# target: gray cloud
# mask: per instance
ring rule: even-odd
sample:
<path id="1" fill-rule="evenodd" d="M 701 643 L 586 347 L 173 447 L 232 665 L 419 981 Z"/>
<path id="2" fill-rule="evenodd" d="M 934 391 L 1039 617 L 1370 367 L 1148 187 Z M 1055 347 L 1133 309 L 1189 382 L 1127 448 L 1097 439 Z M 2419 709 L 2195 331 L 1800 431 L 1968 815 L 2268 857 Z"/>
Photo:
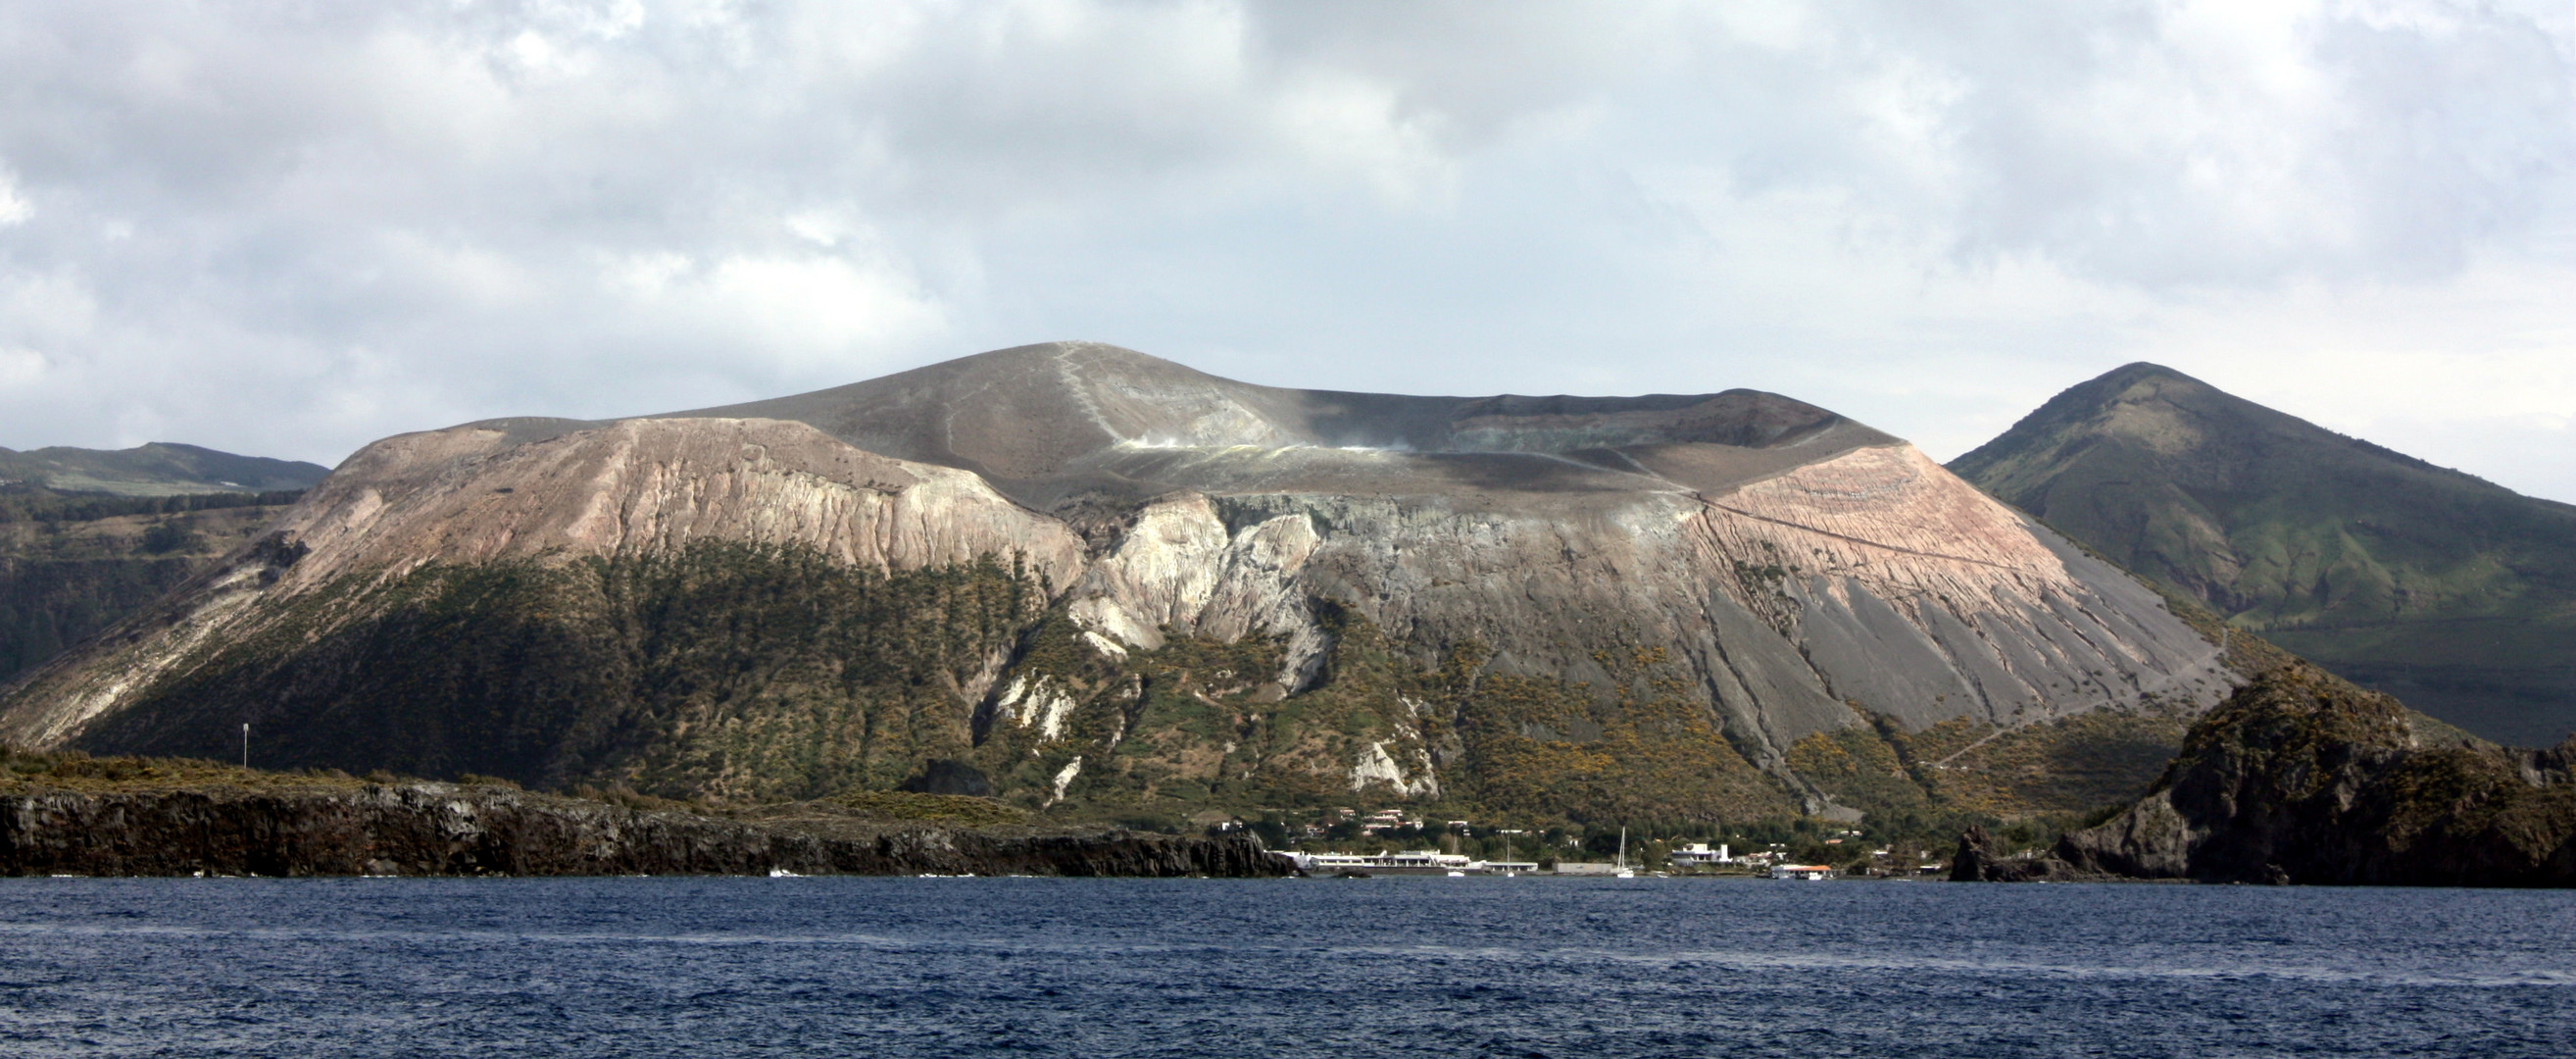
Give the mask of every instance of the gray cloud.
<path id="1" fill-rule="evenodd" d="M 376 435 L 502 413 L 601 415 L 690 406 L 834 384 L 984 348 L 1055 337 L 1098 337 L 1267 383 L 1453 391 L 1779 389 L 1859 415 L 1947 454 L 1984 438 L 2055 389 L 2130 358 L 2163 359 L 2263 401 L 2545 494 L 2576 498 L 2574 448 L 2576 314 L 2549 295 L 2576 279 L 2576 49 L 2565 4 L 2137 4 L 2003 10 L 1987 5 L 1452 5 L 1013 2 L 984 4 L 531 3 L 18 5 L 0 18 L 0 445 L 177 440 L 328 461 Z"/>

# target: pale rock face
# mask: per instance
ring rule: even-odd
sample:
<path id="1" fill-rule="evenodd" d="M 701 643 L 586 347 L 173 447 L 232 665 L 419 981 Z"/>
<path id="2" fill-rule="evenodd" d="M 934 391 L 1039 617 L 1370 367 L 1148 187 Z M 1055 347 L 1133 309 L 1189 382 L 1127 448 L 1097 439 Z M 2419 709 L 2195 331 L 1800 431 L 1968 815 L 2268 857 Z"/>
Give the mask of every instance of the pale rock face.
<path id="1" fill-rule="evenodd" d="M 1321 538 L 1294 571 L 1303 593 L 1343 601 L 1403 641 L 1427 645 L 1475 638 L 1496 649 L 1501 671 L 1606 682 L 1595 651 L 1665 647 L 1697 677 L 1700 694 L 1760 751 L 1774 756 L 1803 735 L 1855 722 L 1849 702 L 1920 725 L 1963 715 L 2011 722 L 2136 701 L 2150 693 L 2206 704 L 2233 687 L 2213 648 L 2166 613 L 2151 591 L 2045 535 L 2046 531 L 1951 476 L 1908 445 L 1864 447 L 1712 496 L 1671 489 L 1606 498 L 1582 510 L 1469 508 L 1444 497 L 1239 496 L 1222 498 L 1237 522 L 1304 514 Z"/>
<path id="2" fill-rule="evenodd" d="M 972 473 L 867 454 L 799 422 L 701 419 L 627 421 L 514 445 L 505 430 L 473 426 L 386 439 L 361 450 L 271 528 L 309 551 L 282 570 L 245 554 L 139 622 L 123 649 L 72 654 L 31 675 L 0 716 L 0 738 L 26 745 L 58 746 L 99 716 L 121 708 L 157 679 L 183 669 L 205 649 L 252 634 L 274 609 L 262 607 L 355 573 L 390 579 L 425 565 L 675 550 L 697 539 L 811 545 L 844 562 L 881 569 L 915 569 L 1015 555 L 1053 586 L 1070 585 L 1084 570 L 1084 544 L 1065 525 L 1004 498 Z M 979 700 L 1006 659 L 995 658 L 966 697 Z"/>
<path id="3" fill-rule="evenodd" d="M 2181 701 L 2214 702 L 2234 685 L 2218 667 L 2218 651 L 2172 618 L 2152 592 L 1964 483 L 1908 447 L 1862 449 L 1711 498 L 1692 535 L 1709 546 L 1696 563 L 1714 576 L 1722 563 L 1756 555 L 1798 569 L 1780 580 L 1779 628 L 1799 641 L 1816 670 L 1842 696 L 1916 724 L 1958 716 L 1963 705 L 1985 720 L 2037 719 L 2160 695 Z M 1757 614 L 1767 609 L 1755 588 L 1763 577 L 1720 580 Z"/>
<path id="4" fill-rule="evenodd" d="M 161 674 L 172 670 L 199 649 L 208 646 L 215 633 L 239 625 L 244 611 L 262 598 L 259 569 L 242 567 L 205 580 L 201 589 L 183 602 L 179 620 L 159 635 L 140 640 L 115 660 L 120 664 L 71 670 L 76 679 L 60 680 L 54 698 L 0 712 L 0 742 L 47 748 L 63 745 L 88 722 L 122 706 Z M 21 688 L 40 688 L 59 666 L 47 665 L 22 680 Z"/>
<path id="5" fill-rule="evenodd" d="M 1187 492 L 1148 503 L 1113 549 L 1092 566 L 1071 594 L 1070 615 L 1088 629 L 1147 650 L 1163 647 L 1165 626 L 1183 634 L 1230 642 L 1252 633 L 1288 635 L 1288 661 L 1279 681 L 1290 686 L 1322 656 L 1327 640 L 1307 608 L 1305 591 L 1295 578 L 1321 541 L 1304 514 L 1279 515 L 1230 534 L 1207 496 Z"/>
<path id="6" fill-rule="evenodd" d="M 1052 777 L 1052 793 L 1046 804 L 1053 805 L 1063 800 L 1071 784 L 1080 774 L 1083 760 L 1078 754 Z"/>
<path id="7" fill-rule="evenodd" d="M 1075 621 L 1126 643 L 1151 650 L 1163 646 L 1162 626 L 1188 629 L 1207 606 L 1224 567 L 1229 537 L 1205 498 L 1194 494 L 1147 504 L 1110 553 L 1093 566 L 1075 588 L 1070 611 Z"/>
<path id="8" fill-rule="evenodd" d="M 1016 553 L 1061 586 L 1081 571 L 1083 545 L 1058 522 L 1017 506 L 973 474 L 865 453 L 800 423 L 752 420 L 656 420 L 645 418 L 510 446 L 503 431 L 468 427 L 390 439 L 365 448 L 276 527 L 313 550 L 287 574 L 288 591 L 361 565 L 393 561 L 389 574 L 426 564 L 527 557 L 551 550 L 582 554 L 672 551 L 700 539 L 812 545 L 847 563 L 881 569 L 911 569 Z"/>
<path id="9" fill-rule="evenodd" d="M 1350 789 L 1354 792 L 1361 792 L 1376 784 L 1383 784 L 1393 796 L 1409 798 L 1437 798 L 1439 793 L 1437 778 L 1427 754 L 1417 752 L 1418 776 L 1410 781 L 1382 741 L 1370 742 L 1350 772 Z"/>
<path id="10" fill-rule="evenodd" d="M 1075 706 L 1074 700 L 1045 675 L 1015 677 L 995 701 L 995 715 L 1023 729 L 1034 729 L 1042 742 L 1063 738 L 1066 721 Z"/>

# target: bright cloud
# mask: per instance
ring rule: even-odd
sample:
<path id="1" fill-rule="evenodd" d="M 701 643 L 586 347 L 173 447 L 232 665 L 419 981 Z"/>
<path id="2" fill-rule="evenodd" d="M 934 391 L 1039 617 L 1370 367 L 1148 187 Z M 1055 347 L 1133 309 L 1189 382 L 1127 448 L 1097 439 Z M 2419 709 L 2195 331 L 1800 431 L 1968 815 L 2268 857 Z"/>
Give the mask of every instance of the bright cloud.
<path id="1" fill-rule="evenodd" d="M 2321 423 L 2542 494 L 2575 500 L 2576 313 L 2576 21 L 2566 3 L 2157 1 L 2026 9 L 1880 4 L 1377 5 L 1021 0 L 971 5 L 520 0 L 305 6 L 128 0 L 10 8 L 0 29 L 0 445 L 125 444 L 161 438 L 327 461 L 380 434 L 499 414 L 607 415 L 689 407 L 831 385 L 987 348 L 1057 337 L 1101 338 L 1266 383 L 1447 392 L 1682 391 L 1758 385 L 1831 406 L 1953 455 L 2064 386 L 2131 359 L 2156 359 Z"/>
<path id="2" fill-rule="evenodd" d="M 34 216 L 34 207 L 24 196 L 17 185 L 14 175 L 4 168 L 0 168 L 0 229 L 21 224 Z"/>

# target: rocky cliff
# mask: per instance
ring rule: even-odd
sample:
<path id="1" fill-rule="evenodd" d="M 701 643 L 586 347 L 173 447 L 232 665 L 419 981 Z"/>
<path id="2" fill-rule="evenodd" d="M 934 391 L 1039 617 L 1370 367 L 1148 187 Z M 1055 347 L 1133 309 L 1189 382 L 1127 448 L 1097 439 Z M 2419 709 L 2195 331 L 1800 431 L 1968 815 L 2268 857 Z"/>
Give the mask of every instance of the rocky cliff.
<path id="1" fill-rule="evenodd" d="M 1785 755 L 1801 739 L 1865 723 L 2027 726 L 2103 711 L 2203 709 L 2240 679 L 2152 591 L 1958 480 L 1903 442 L 1809 405 L 1754 391 L 1631 398 L 1429 398 L 1273 389 L 1220 379 L 1115 347 L 1070 343 L 1000 351 L 798 398 L 608 423 L 509 419 L 387 439 L 355 455 L 254 546 L 156 610 L 24 681 L 0 708 L 0 737 L 27 745 L 218 756 L 250 721 L 282 763 L 492 773 L 543 785 L 609 778 L 667 792 L 770 799 L 893 785 L 937 763 L 973 769 L 1016 800 L 1270 804 L 1442 796 L 1529 811 L 1735 816 L 1829 807 Z"/>
<path id="2" fill-rule="evenodd" d="M 878 819 L 831 803 L 779 806 L 724 817 L 667 809 L 647 810 L 484 785 L 364 781 L 249 773 L 215 777 L 166 775 L 216 771 L 182 762 L 69 762 L 72 783 L 16 778 L 0 802 L 0 875 L 164 876 L 197 874 L 285 876 L 350 875 L 917 874 L 1260 877 L 1287 874 L 1288 868 L 1249 837 L 1193 838 L 1097 829 L 1069 832 Z"/>
<path id="3" fill-rule="evenodd" d="M 2357 885 L 2576 886 L 2576 739 L 2544 752 L 2420 737 L 2403 708 L 2385 696 L 2362 691 L 2312 666 L 2294 664 L 2261 677 L 2194 726 L 2165 776 L 2147 796 L 2100 826 L 2065 834 L 2047 857 L 1999 858 L 1981 833 L 1963 838 L 1953 878 L 1975 881 L 2090 878 L 2186 879 L 2194 881 Z"/>

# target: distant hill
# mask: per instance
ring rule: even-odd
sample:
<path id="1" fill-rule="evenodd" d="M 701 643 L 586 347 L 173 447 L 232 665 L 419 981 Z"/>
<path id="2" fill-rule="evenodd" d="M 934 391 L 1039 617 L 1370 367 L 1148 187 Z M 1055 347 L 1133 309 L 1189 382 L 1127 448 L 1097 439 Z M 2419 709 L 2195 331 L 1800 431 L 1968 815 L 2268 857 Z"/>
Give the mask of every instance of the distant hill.
<path id="1" fill-rule="evenodd" d="M 22 453 L 0 447 L 0 683 L 46 660 L 161 596 L 247 542 L 255 530 L 330 472 L 320 465 L 227 453 L 191 445 L 156 443 L 119 451 L 49 447 Z"/>
<path id="2" fill-rule="evenodd" d="M 124 450 L 98 450 L 67 447 L 49 447 L 23 452 L 0 448 L 0 486 L 29 485 L 66 493 L 100 493 L 124 496 L 168 496 L 217 493 L 253 493 L 302 490 L 319 483 L 331 470 L 313 463 L 236 455 L 191 445 L 168 443 L 152 443 Z"/>
<path id="3" fill-rule="evenodd" d="M 2532 498 L 2235 397 L 2172 369 L 2138 362 L 2068 389 L 1992 441 L 1948 464 L 1954 472 L 2140 573 L 2167 581 L 2244 628 L 2437 717 L 2495 740 L 2525 746 L 2551 746 L 2576 728 L 2576 506 Z"/>

